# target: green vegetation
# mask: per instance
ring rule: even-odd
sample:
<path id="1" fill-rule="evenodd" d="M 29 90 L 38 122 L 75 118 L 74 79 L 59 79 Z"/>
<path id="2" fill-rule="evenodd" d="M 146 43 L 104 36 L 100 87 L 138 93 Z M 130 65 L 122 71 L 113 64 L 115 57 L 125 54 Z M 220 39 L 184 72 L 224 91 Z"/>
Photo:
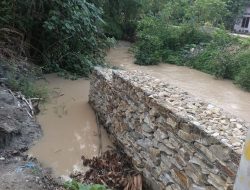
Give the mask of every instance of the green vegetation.
<path id="1" fill-rule="evenodd" d="M 88 76 L 94 65 L 103 63 L 106 50 L 114 42 L 113 38 L 136 41 L 134 51 L 136 59 L 136 64 L 145 65 L 157 64 L 161 62 L 188 66 L 214 75 L 219 78 L 226 78 L 234 80 L 237 84 L 248 90 L 249 64 L 250 44 L 249 40 L 242 40 L 228 34 L 233 27 L 235 18 L 242 14 L 243 8 L 249 2 L 245 0 L 131 0 L 54 0 L 39 0 L 35 1 L 25 0 L 1 0 L 0 7 L 0 53 L 6 57 L 21 57 L 26 58 L 40 66 L 44 72 L 60 72 L 60 75 L 74 79 L 80 76 Z"/>
<path id="2" fill-rule="evenodd" d="M 236 83 L 238 84 L 247 90 L 250 91 L 250 68 L 249 59 L 248 60 L 248 64 L 247 64 L 244 66 L 241 65 L 241 66 L 238 73 L 235 77 Z M 235 59 L 238 61 L 239 61 L 239 59 Z M 249 55 L 247 56 L 249 57 Z"/>
<path id="3" fill-rule="evenodd" d="M 40 72 L 36 69 L 38 68 L 30 67 L 31 66 L 24 62 L 21 63 L 16 61 L 17 60 L 12 60 L 0 59 L 0 76 L 7 87 L 15 91 L 21 91 L 25 96 L 29 98 L 33 97 L 45 99 L 47 98 L 47 91 L 46 89 L 41 87 L 34 84 L 35 79 L 40 75 Z"/>
<path id="4" fill-rule="evenodd" d="M 132 41 L 134 41 L 137 22 L 137 19 L 138 21 L 141 10 L 141 2 L 138 0 L 101 0 L 103 1 L 97 0 L 91 0 L 95 5 L 102 8 L 104 13 L 103 15 L 103 19 L 104 19 L 106 23 L 104 25 L 105 33 L 107 36 L 114 37 L 117 39 L 122 39 Z"/>
<path id="5" fill-rule="evenodd" d="M 110 190 L 105 187 L 105 186 L 97 184 L 90 185 L 82 184 L 74 180 L 70 181 L 72 182 L 66 182 L 64 185 L 65 188 L 69 190 Z"/>
<path id="6" fill-rule="evenodd" d="M 55 0 L 57 1 L 43 0 L 34 1 L 26 0 L 2 0 L 0 3 L 0 29 L 8 28 L 10 30 L 14 30 L 23 35 L 21 56 L 27 57 L 43 67 L 45 72 L 55 72 L 63 70 L 77 75 L 86 76 L 90 73 L 92 66 L 103 62 L 104 53 L 104 49 L 108 47 L 107 39 L 103 31 L 102 27 L 104 23 L 102 19 L 102 10 L 84 0 Z M 12 39 L 8 33 L 1 33 L 6 38 Z"/>
<path id="7" fill-rule="evenodd" d="M 200 0 L 192 1 L 178 0 L 176 1 L 161 1 L 162 6 L 156 8 L 154 3 L 151 4 L 153 7 L 147 9 L 156 11 L 152 13 L 145 13 L 142 18 L 138 21 L 137 34 L 137 40 L 134 48 L 136 64 L 145 65 L 153 65 L 162 62 L 188 66 L 216 76 L 220 78 L 232 79 L 240 86 L 250 91 L 249 84 L 250 46 L 250 42 L 247 38 L 243 40 L 229 34 L 229 30 L 234 22 L 235 15 L 240 14 L 245 1 L 241 1 L 219 0 Z"/>

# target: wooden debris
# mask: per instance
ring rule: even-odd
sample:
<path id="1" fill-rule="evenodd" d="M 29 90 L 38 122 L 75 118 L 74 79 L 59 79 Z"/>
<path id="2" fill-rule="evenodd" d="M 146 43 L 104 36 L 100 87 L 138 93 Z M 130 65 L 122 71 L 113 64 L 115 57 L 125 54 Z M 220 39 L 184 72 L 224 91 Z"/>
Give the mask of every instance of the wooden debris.
<path id="1" fill-rule="evenodd" d="M 39 98 L 32 98 L 26 99 L 26 97 L 20 92 L 14 92 L 9 89 L 8 90 L 8 91 L 13 97 L 16 102 L 17 100 L 17 103 L 18 107 L 23 109 L 26 110 L 27 114 L 32 118 L 37 112 L 38 106 L 41 99 Z M 33 106 L 33 102 L 32 101 L 36 102 L 38 103 L 34 105 L 36 106 Z"/>
<path id="2" fill-rule="evenodd" d="M 92 183 L 97 184 L 102 184 L 112 189 L 117 190 L 142 190 L 142 175 L 136 171 L 133 167 L 130 159 L 126 155 L 122 153 L 118 153 L 117 151 L 113 150 L 109 150 L 104 153 L 99 157 L 95 157 L 92 159 L 87 159 L 82 155 L 83 165 L 90 168 L 85 174 L 81 173 L 76 173 L 71 175 L 71 177 L 80 182 L 90 184 Z"/>

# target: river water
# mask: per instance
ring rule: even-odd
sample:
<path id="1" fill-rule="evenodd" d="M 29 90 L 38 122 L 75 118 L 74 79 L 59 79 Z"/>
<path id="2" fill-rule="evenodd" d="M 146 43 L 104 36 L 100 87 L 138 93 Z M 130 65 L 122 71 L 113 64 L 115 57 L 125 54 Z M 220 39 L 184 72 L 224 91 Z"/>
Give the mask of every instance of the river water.
<path id="1" fill-rule="evenodd" d="M 74 170 L 85 169 L 81 168 L 81 156 L 83 155 L 88 158 L 99 155 L 98 154 L 101 142 L 103 151 L 109 149 L 112 145 L 105 131 L 101 128 L 101 139 L 99 138 L 95 115 L 88 102 L 89 86 L 89 81 L 82 79 L 71 81 L 73 80 L 67 80 L 57 76 L 55 73 L 51 75 L 46 75 L 46 80 L 38 82 L 41 85 L 47 86 L 49 94 L 49 101 L 41 108 L 41 112 L 37 118 L 43 130 L 44 135 L 40 141 L 35 144 L 35 146 L 28 153 L 37 158 L 45 167 L 50 167 L 53 169 L 55 176 L 67 176 Z"/>
<path id="2" fill-rule="evenodd" d="M 177 86 L 199 98 L 203 99 L 220 107 L 230 113 L 250 122 L 250 93 L 244 91 L 235 85 L 229 80 L 217 80 L 212 76 L 196 70 L 181 66 L 172 65 L 168 64 L 161 64 L 154 66 L 140 66 L 134 64 L 134 58 L 132 54 L 128 51 L 131 46 L 131 44 L 127 42 L 119 42 L 116 47 L 110 50 L 106 59 L 106 61 L 112 65 L 120 67 L 127 70 L 138 70 L 149 74 L 155 77 Z"/>
<path id="3" fill-rule="evenodd" d="M 112 145 L 105 131 L 101 129 L 102 138 L 100 139 L 98 135 L 98 130 L 94 113 L 88 103 L 89 85 L 89 81 L 84 79 L 74 80 L 66 80 L 54 74 L 51 75 L 46 75 L 46 80 L 39 82 L 39 85 L 43 85 L 48 87 L 50 97 L 48 102 L 44 105 L 41 112 L 38 116 L 38 121 L 41 125 L 44 132 L 44 137 L 28 152 L 39 160 L 44 166 L 52 168 L 56 176 L 67 175 L 75 169 L 81 169 L 81 155 L 90 158 L 98 155 L 100 142 L 102 145 L 102 151 L 109 149 Z M 166 64 L 162 64 L 155 66 L 140 66 L 133 64 L 134 58 L 132 54 L 128 51 L 131 45 L 126 42 L 119 42 L 117 46 L 109 51 L 105 60 L 114 66 L 118 66 L 127 70 L 139 70 L 166 81 L 183 89 L 194 95 L 214 104 L 219 106 L 229 112 L 250 122 L 250 93 L 241 90 L 230 81 L 226 80 L 216 80 L 212 76 L 189 68 Z"/>

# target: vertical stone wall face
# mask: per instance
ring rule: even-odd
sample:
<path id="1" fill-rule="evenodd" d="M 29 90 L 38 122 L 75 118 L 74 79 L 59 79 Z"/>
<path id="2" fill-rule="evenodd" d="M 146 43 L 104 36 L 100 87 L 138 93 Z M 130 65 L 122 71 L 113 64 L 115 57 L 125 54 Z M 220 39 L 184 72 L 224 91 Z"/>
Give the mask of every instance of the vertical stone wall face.
<path id="1" fill-rule="evenodd" d="M 236 175 L 248 126 L 242 121 L 224 112 L 218 108 L 212 105 L 197 99 L 185 92 L 177 88 L 142 73 L 96 68 L 91 77 L 91 86 L 89 100 L 90 103 L 99 116 L 100 120 L 109 133 L 113 140 L 120 144 L 127 155 L 132 157 L 133 163 L 136 168 L 142 172 L 148 184 L 155 190 L 187 190 L 191 189 L 196 190 L 212 190 L 214 189 L 225 190 L 233 189 L 233 185 Z"/>

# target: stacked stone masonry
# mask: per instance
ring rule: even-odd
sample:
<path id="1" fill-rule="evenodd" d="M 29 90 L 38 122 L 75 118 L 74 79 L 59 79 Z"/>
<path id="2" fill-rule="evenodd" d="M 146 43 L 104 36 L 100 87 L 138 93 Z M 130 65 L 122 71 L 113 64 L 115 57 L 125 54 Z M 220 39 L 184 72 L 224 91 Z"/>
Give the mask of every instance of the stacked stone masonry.
<path id="1" fill-rule="evenodd" d="M 121 145 L 126 154 L 131 157 L 134 165 L 137 169 L 143 173 L 148 185 L 155 190 L 215 190 L 213 189 L 226 190 L 233 189 L 233 185 L 237 172 L 240 160 L 244 142 L 247 132 L 248 124 L 241 120 L 225 112 L 217 107 L 198 99 L 176 87 L 147 75 L 137 71 L 131 72 L 99 68 L 96 67 L 91 77 L 91 86 L 89 100 L 90 103 L 98 115 L 101 122 L 109 133 L 112 139 Z"/>

